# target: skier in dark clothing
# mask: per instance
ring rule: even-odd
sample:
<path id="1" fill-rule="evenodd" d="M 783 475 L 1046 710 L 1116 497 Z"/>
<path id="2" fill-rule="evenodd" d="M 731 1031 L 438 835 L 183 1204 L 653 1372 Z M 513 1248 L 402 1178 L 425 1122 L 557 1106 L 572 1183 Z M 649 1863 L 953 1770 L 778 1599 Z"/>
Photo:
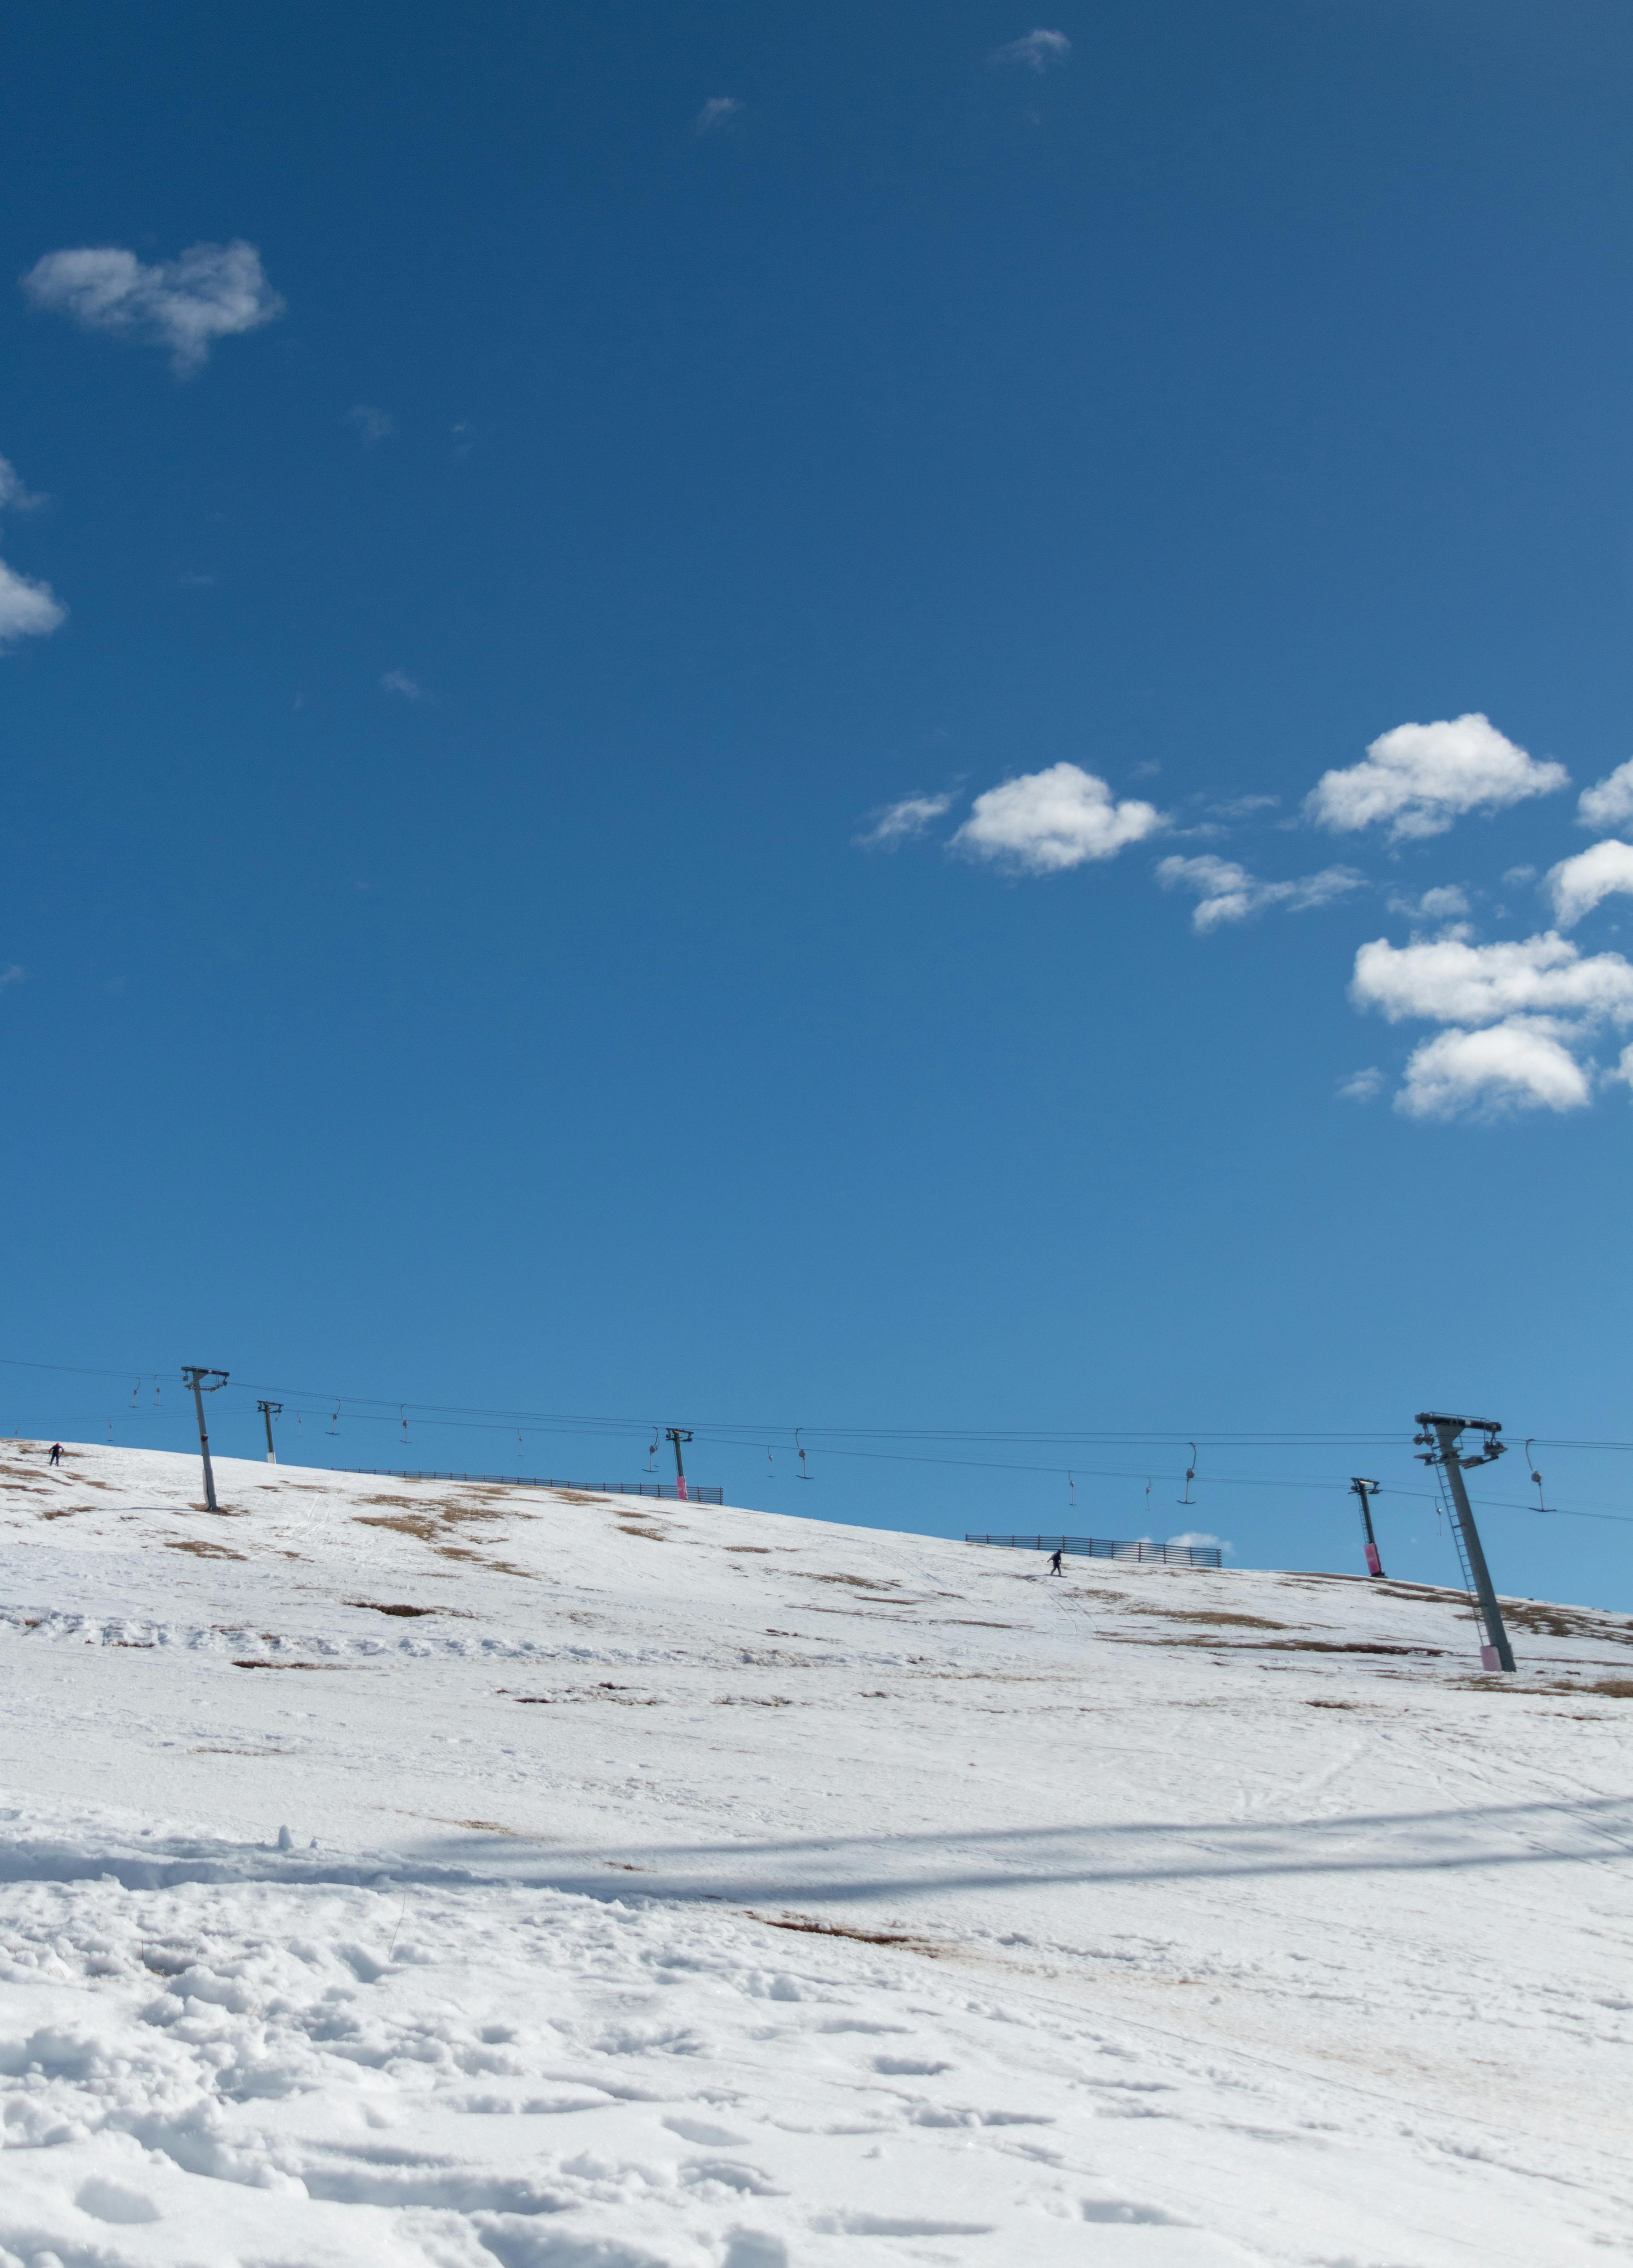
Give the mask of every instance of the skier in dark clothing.
<path id="1" fill-rule="evenodd" d="M 1057 1550 L 1052 1554 L 1049 1571 L 1053 1574 L 1058 1576 L 1063 1575 L 1063 1554 L 1062 1550 Z"/>
<path id="2" fill-rule="evenodd" d="M 54 1443 L 50 1450 L 48 1462 L 53 1466 L 60 1465 L 63 1448 L 60 1443 Z"/>

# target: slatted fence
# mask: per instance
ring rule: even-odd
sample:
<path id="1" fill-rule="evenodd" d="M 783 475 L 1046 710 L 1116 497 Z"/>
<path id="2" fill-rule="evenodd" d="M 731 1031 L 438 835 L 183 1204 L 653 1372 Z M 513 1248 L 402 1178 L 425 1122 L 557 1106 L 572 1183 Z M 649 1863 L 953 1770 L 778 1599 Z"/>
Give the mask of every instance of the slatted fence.
<path id="1" fill-rule="evenodd" d="M 1049 1553 L 1059 1550 L 1066 1555 L 1216 1568 L 1222 1566 L 1221 1547 L 1214 1546 L 1153 1543 L 1145 1539 L 1129 1541 L 1057 1535 L 965 1534 L 967 1543 Z"/>

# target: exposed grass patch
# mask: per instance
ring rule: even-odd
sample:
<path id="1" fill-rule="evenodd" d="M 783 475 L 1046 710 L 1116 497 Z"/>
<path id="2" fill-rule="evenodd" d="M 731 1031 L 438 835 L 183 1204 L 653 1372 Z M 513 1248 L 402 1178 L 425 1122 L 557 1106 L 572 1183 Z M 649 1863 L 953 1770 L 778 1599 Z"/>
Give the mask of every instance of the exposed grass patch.
<path id="1" fill-rule="evenodd" d="M 875 1946 L 896 1946 L 934 1957 L 944 1949 L 931 1941 L 904 1932 L 872 1930 L 799 1916 L 771 1917 L 750 1911 L 747 1917 L 766 1926 L 792 1933 L 850 1940 Z"/>
<path id="2" fill-rule="evenodd" d="M 203 1539 L 167 1540 L 164 1548 L 212 1560 L 244 1561 L 247 1556 L 223 1545 Z"/>
<path id="3" fill-rule="evenodd" d="M 1633 1626 L 1623 1618 L 1598 1615 L 1545 1603 L 1503 1600 L 1500 1603 L 1505 1622 L 1530 1634 L 1563 1638 L 1578 1638 L 1623 1644 L 1633 1642 Z"/>
<path id="4" fill-rule="evenodd" d="M 438 1555 L 520 1579 L 531 1580 L 537 1580 L 533 1571 L 524 1569 L 513 1564 L 489 1557 L 479 1552 L 451 1545 L 441 1545 L 438 1547 Z"/>
<path id="5" fill-rule="evenodd" d="M 1165 1646 L 1233 1652 L 1310 1652 L 1330 1654 L 1412 1657 L 1444 1657 L 1450 1650 L 1440 1647 L 1379 1642 L 1306 1639 L 1303 1638 L 1254 1640 L 1211 1639 L 1203 1637 L 1132 1636 L 1119 1632 L 1100 1632 L 1101 1643 Z"/>
<path id="6" fill-rule="evenodd" d="M 341 1664 L 296 1660 L 284 1660 L 264 1658 L 234 1659 L 232 1666 L 247 1669 L 335 1670 L 347 1667 Z"/>
<path id="7" fill-rule="evenodd" d="M 1211 1609 L 1181 1609 L 1141 1604 L 1128 1609 L 1134 1614 L 1160 1616 L 1165 1620 L 1273 1630 L 1285 1630 L 1295 1627 L 1284 1622 L 1253 1615 Z"/>
<path id="8" fill-rule="evenodd" d="M 901 1585 L 894 1579 L 871 1579 L 843 1573 L 816 1572 L 808 1571 L 788 1571 L 795 1579 L 841 1585 L 880 1593 L 901 1590 Z"/>

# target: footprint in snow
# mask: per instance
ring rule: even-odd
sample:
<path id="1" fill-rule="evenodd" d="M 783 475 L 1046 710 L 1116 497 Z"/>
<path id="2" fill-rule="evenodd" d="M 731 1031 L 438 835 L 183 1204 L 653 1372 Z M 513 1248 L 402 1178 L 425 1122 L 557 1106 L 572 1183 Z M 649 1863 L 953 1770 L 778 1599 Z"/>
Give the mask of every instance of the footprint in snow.
<path id="1" fill-rule="evenodd" d="M 1080 2205 L 1081 2215 L 1085 2221 L 1100 2224 L 1112 2224 L 1182 2227 L 1187 2225 L 1159 2209 L 1116 2199 L 1083 2199 Z"/>
<path id="2" fill-rule="evenodd" d="M 161 2218 L 159 2209 L 145 2195 L 111 2180 L 95 2177 L 83 2184 L 74 2200 L 81 2211 L 105 2223 L 129 2226 L 156 2222 Z"/>
<path id="3" fill-rule="evenodd" d="M 700 2146 L 716 2147 L 747 2147 L 747 2138 L 737 2136 L 725 2129 L 704 2121 L 686 2117 L 670 2116 L 661 2122 L 666 2129 L 684 2139 Z"/>

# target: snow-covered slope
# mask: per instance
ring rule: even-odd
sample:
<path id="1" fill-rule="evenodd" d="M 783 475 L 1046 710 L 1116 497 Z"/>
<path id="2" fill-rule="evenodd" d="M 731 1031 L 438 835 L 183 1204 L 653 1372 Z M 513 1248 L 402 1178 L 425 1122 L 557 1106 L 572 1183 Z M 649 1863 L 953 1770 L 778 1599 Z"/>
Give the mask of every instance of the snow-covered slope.
<path id="1" fill-rule="evenodd" d="M 1247 2261 L 1395 2268 L 1476 2262 L 1602 2263 L 1629 2245 L 1633 1623 L 1606 1615 L 1517 1604 L 1518 1679 L 1481 1678 L 1467 1612 L 1451 1594 L 1338 1578 L 1073 1564 L 1062 1581 L 1023 1555 L 739 1511 L 220 1463 L 224 1517 L 203 1513 L 194 1460 L 86 1447 L 55 1473 L 30 1443 L 0 1451 L 0 2259 L 3 2268 L 858 2268 L 915 2262 L 1214 2268 Z"/>

